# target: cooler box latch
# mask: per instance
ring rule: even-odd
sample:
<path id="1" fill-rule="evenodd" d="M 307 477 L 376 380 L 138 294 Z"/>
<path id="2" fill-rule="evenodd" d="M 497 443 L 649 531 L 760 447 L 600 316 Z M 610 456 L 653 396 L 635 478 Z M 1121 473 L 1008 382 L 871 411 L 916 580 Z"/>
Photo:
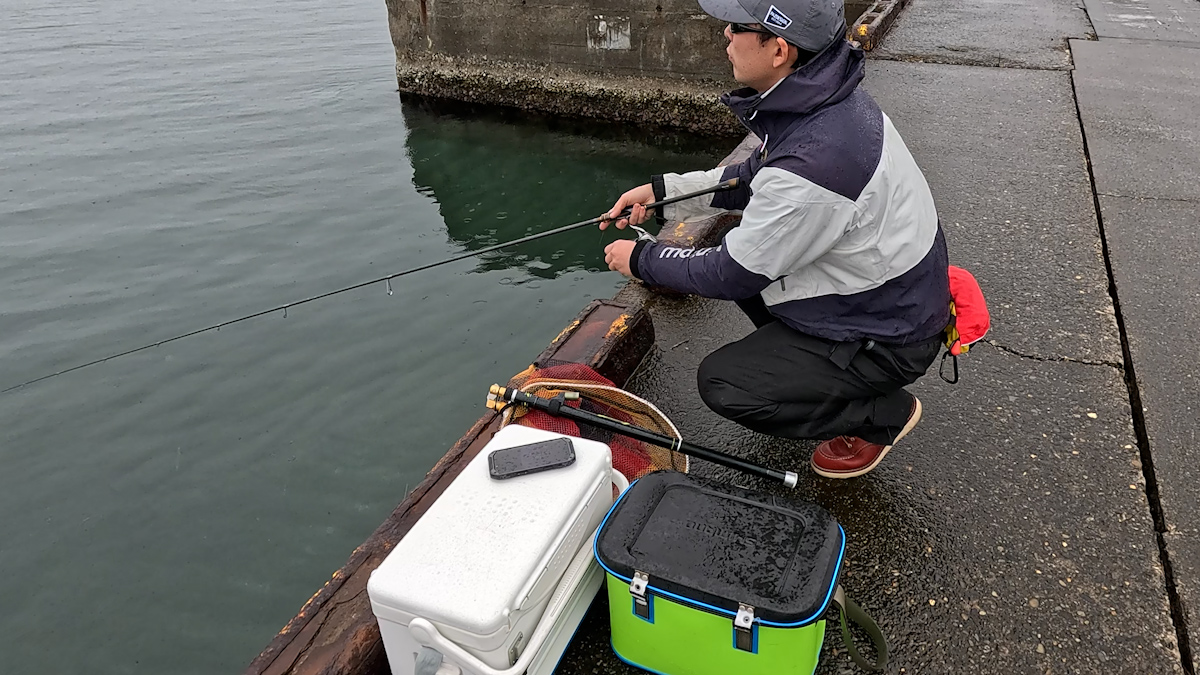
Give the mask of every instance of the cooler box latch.
<path id="1" fill-rule="evenodd" d="M 734 619 L 735 648 L 739 650 L 750 652 L 754 651 L 753 629 L 754 615 L 754 607 L 744 604 L 739 604 L 739 609 Z"/>
<path id="2" fill-rule="evenodd" d="M 632 578 L 630 586 L 630 592 L 633 598 L 633 605 L 634 613 L 641 618 L 650 621 L 650 606 L 647 592 L 648 582 L 648 576 L 646 573 L 635 571 Z"/>
<path id="3" fill-rule="evenodd" d="M 519 659 L 522 652 L 522 642 L 524 638 L 523 632 L 519 632 L 510 647 L 508 654 L 510 667 L 516 664 Z"/>

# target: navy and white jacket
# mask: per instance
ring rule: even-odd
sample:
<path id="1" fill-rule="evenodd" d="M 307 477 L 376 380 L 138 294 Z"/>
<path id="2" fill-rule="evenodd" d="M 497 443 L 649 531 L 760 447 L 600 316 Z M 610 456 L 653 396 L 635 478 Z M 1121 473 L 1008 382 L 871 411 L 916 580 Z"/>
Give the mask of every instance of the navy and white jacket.
<path id="1" fill-rule="evenodd" d="M 742 220 L 717 247 L 700 249 L 680 248 L 653 242 L 639 242 L 631 259 L 632 275 L 650 284 L 712 298 L 739 300 L 760 294 L 772 315 L 798 331 L 836 341 L 870 339 L 890 343 L 910 343 L 941 334 L 950 319 L 947 251 L 931 192 L 923 175 L 891 121 L 858 85 L 863 78 L 863 52 L 842 39 L 761 95 L 748 88 L 728 93 L 721 99 L 764 144 L 744 163 L 711 170 L 656 176 L 653 182 L 657 200 L 701 189 L 736 176 L 740 178 L 738 189 L 714 194 L 709 205 L 704 198 L 684 201 L 665 209 L 664 217 L 672 223 L 731 210 L 742 210 Z"/>

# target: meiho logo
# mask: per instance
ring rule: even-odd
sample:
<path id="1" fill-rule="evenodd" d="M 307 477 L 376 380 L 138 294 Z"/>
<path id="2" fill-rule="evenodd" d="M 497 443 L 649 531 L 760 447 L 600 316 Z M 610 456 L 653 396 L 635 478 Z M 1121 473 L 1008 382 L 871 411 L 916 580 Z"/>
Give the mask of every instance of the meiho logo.
<path id="1" fill-rule="evenodd" d="M 732 530 L 727 528 L 717 527 L 707 523 L 691 520 L 685 520 L 682 525 L 687 529 L 693 530 L 709 537 L 746 544 L 754 542 L 754 538 L 743 533 Z"/>

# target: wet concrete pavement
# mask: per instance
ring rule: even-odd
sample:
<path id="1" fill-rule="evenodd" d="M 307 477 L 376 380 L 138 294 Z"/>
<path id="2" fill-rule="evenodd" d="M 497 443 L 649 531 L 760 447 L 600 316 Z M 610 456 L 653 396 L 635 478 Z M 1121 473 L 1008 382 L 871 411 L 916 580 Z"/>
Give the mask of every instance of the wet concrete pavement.
<path id="1" fill-rule="evenodd" d="M 1139 19 L 1149 40 L 1105 39 L 1102 25 L 1100 42 L 1071 42 L 1077 65 L 1074 78 L 1112 270 L 1141 409 L 1136 419 L 1145 428 L 1139 443 L 1153 470 L 1151 492 L 1157 496 L 1156 514 L 1171 578 L 1178 590 L 1177 614 L 1183 617 L 1191 639 L 1195 640 L 1194 610 L 1200 600 L 1200 457 L 1195 443 L 1200 414 L 1200 370 L 1192 353 L 1194 338 L 1200 331 L 1200 135 L 1195 131 L 1200 109 L 1200 42 L 1193 41 L 1200 28 L 1200 3 L 1189 0 L 1155 2 Z"/>
<path id="2" fill-rule="evenodd" d="M 1200 47 L 1200 3 L 1190 0 L 1084 0 L 1084 4 L 1097 36 L 1102 39 L 1111 38 L 1158 41 L 1168 41 L 1171 47 L 1190 46 Z"/>
<path id="3" fill-rule="evenodd" d="M 911 0 L 873 55 L 881 58 L 1016 68 L 1069 69 L 1071 65 L 1067 42 L 1068 37 L 1089 38 L 1092 32 L 1086 13 L 1076 0 Z"/>
<path id="4" fill-rule="evenodd" d="M 1065 359 L 1119 365 L 1120 349 L 1085 158 L 1068 74 L 1064 72 L 873 61 L 869 65 L 866 87 L 893 120 L 926 174 L 945 230 L 952 262 L 971 270 L 987 293 L 994 326 L 987 339 L 1019 354 L 1046 359 Z"/>
<path id="5" fill-rule="evenodd" d="M 932 373 L 912 388 L 925 404 L 925 419 L 871 475 L 848 481 L 821 480 L 806 469 L 812 442 L 788 442 L 748 432 L 708 411 L 696 394 L 695 371 L 703 356 L 752 329 L 732 304 L 695 298 L 648 300 L 658 335 L 656 349 L 628 387 L 658 404 L 690 439 L 803 474 L 796 496 L 828 507 L 848 531 L 847 592 L 871 612 L 889 637 L 895 673 L 1192 673 L 1191 646 L 1178 644 L 1200 589 L 1200 492 L 1194 447 L 1200 374 L 1187 339 L 1200 331 L 1199 143 L 1194 128 L 1200 106 L 1199 49 L 1118 38 L 1067 42 L 1092 32 L 1086 16 L 1072 3 L 932 3 L 914 0 L 870 65 L 866 87 L 896 123 L 929 178 L 946 231 L 952 261 L 975 272 L 987 294 L 995 325 L 987 340 L 962 359 L 962 382 L 951 387 Z M 607 646 L 603 603 L 597 603 L 560 673 L 639 672 L 615 660 Z M 819 673 L 855 672 L 831 629 Z M 697 461 L 695 473 L 783 493 L 782 489 Z M 1144 411 L 1132 411 L 1125 367 L 1131 359 Z M 1170 527 L 1161 537 L 1154 518 Z"/>
<path id="6" fill-rule="evenodd" d="M 886 628 L 896 673 L 1176 672 L 1174 638 L 1120 372 L 1110 367 L 1027 359 L 984 345 L 970 355 L 961 384 L 952 387 L 931 376 L 913 389 L 926 405 L 927 418 L 870 477 L 845 482 L 820 479 L 805 467 L 814 443 L 783 441 L 747 432 L 706 410 L 696 393 L 694 372 L 702 357 L 727 340 L 749 333 L 751 326 L 731 304 L 694 299 L 684 301 L 656 300 L 652 307 L 661 348 L 628 388 L 650 397 L 693 439 L 778 468 L 798 468 L 803 480 L 793 496 L 825 505 L 845 527 L 848 537 L 847 590 Z M 787 490 L 697 461 L 694 473 L 784 494 Z M 846 658 L 830 658 L 819 672 L 854 671 Z M 838 649 L 840 638 L 831 631 L 826 648 Z"/>

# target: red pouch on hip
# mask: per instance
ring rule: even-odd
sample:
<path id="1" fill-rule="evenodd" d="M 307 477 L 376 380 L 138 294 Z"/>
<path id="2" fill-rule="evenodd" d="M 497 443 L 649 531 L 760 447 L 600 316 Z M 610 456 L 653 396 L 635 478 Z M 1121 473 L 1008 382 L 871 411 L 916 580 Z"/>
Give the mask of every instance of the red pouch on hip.
<path id="1" fill-rule="evenodd" d="M 951 298 L 951 321 L 945 330 L 947 353 L 943 355 L 942 364 L 939 370 L 943 379 L 953 384 L 958 381 L 957 355 L 968 352 L 971 345 L 982 339 L 990 328 L 990 317 L 982 291 L 973 275 L 965 269 L 950 265 L 948 269 Z M 948 378 L 944 373 L 945 359 L 953 356 L 953 379 Z"/>

